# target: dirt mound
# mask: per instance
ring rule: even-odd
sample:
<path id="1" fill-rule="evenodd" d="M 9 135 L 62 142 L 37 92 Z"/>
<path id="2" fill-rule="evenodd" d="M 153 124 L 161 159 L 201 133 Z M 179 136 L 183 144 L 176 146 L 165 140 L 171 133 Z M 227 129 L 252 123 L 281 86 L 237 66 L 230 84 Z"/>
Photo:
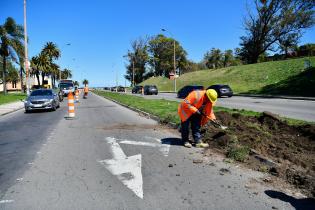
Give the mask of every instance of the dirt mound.
<path id="1" fill-rule="evenodd" d="M 203 130 L 204 139 L 207 140 L 212 147 L 221 148 L 228 156 L 232 146 L 234 149 L 236 144 L 242 148 L 243 154 L 236 154 L 237 156 L 242 155 L 245 164 L 254 169 L 269 172 L 274 175 L 284 179 L 290 183 L 302 189 L 310 196 L 315 196 L 315 125 L 291 126 L 281 120 L 278 116 L 268 112 L 264 112 L 260 117 L 250 117 L 237 114 L 230 114 L 226 112 L 218 112 L 216 115 L 219 121 L 230 129 L 223 131 L 210 125 L 206 126 Z M 257 152 L 262 157 L 272 160 L 275 164 L 267 165 L 260 161 L 254 160 L 254 156 Z M 249 149 L 256 152 L 251 153 Z"/>

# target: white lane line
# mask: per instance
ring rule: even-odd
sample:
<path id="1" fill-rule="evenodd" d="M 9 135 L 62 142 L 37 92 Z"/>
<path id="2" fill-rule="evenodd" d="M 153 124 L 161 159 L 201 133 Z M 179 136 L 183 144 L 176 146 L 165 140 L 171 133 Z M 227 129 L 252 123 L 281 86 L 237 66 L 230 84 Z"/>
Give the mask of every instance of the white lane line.
<path id="1" fill-rule="evenodd" d="M 134 192 L 139 198 L 143 199 L 143 182 L 141 168 L 141 154 L 136 155 L 127 157 L 114 137 L 107 137 L 106 140 L 110 145 L 110 148 L 113 155 L 113 159 L 97 161 L 102 164 L 126 186 Z"/>
<path id="2" fill-rule="evenodd" d="M 0 204 L 9 203 L 11 203 L 15 201 L 13 200 L 0 200 Z"/>
<path id="3" fill-rule="evenodd" d="M 124 144 L 135 145 L 141 146 L 158 147 L 160 152 L 165 156 L 168 156 L 170 148 L 170 145 L 169 144 L 165 144 L 145 142 L 135 141 L 123 140 L 118 143 Z"/>
<path id="4" fill-rule="evenodd" d="M 161 139 L 156 138 L 152 137 L 145 136 L 144 138 L 148 139 L 152 139 L 160 143 L 161 144 L 160 153 L 161 151 L 164 156 L 168 156 L 171 144 L 171 142 L 169 141 L 163 141 L 162 143 Z"/>

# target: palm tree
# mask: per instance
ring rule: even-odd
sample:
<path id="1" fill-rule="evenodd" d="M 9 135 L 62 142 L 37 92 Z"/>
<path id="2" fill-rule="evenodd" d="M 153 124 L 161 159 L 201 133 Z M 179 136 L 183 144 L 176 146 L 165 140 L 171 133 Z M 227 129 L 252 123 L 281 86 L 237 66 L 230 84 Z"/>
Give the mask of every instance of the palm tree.
<path id="1" fill-rule="evenodd" d="M 66 68 L 62 71 L 61 75 L 62 79 L 67 79 L 72 77 L 72 73 L 71 70 L 70 70 Z"/>
<path id="2" fill-rule="evenodd" d="M 88 83 L 89 83 L 87 79 L 85 79 L 81 82 L 85 85 L 85 88 Z"/>
<path id="3" fill-rule="evenodd" d="M 51 67 L 51 63 L 49 59 L 45 54 L 41 53 L 37 56 L 32 57 L 31 61 L 32 71 L 31 73 L 34 75 L 36 75 L 39 86 L 41 84 L 40 82 L 39 75 L 42 75 L 42 83 L 43 85 L 44 77 L 44 76 L 50 72 Z"/>
<path id="4" fill-rule="evenodd" d="M 3 71 L 2 80 L 4 85 L 3 86 L 3 91 L 5 95 L 7 91 L 6 88 L 6 61 L 7 57 L 11 57 L 14 58 L 19 57 L 20 49 L 22 49 L 24 44 L 23 39 L 24 38 L 23 33 L 23 27 L 17 24 L 16 23 L 14 19 L 10 17 L 8 17 L 3 25 L 0 25 L 0 41 L 1 39 L 0 55 L 2 56 L 3 62 Z"/>
<path id="5" fill-rule="evenodd" d="M 53 79 L 57 69 L 60 68 L 54 62 L 54 60 L 56 60 L 61 57 L 61 53 L 57 46 L 57 45 L 52 42 L 47 42 L 41 52 L 41 55 L 47 57 L 46 59 L 47 59 L 49 63 L 48 63 L 47 67 L 48 68 L 42 69 L 42 84 L 45 76 L 52 76 L 52 80 Z"/>
<path id="6" fill-rule="evenodd" d="M 57 45 L 52 42 L 47 42 L 44 47 L 42 51 L 42 53 L 46 55 L 52 60 L 54 60 L 60 58 L 61 54 L 60 50 L 58 49 Z"/>

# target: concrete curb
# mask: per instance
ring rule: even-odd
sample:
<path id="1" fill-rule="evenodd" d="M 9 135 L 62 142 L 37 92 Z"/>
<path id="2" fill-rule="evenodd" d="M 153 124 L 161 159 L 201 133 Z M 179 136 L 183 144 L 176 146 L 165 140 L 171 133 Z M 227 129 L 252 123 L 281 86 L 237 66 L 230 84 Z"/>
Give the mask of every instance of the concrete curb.
<path id="1" fill-rule="evenodd" d="M 179 127 L 174 123 L 170 122 L 166 123 L 162 122 L 162 121 L 159 117 L 149 113 L 143 111 L 134 107 L 127 105 L 126 105 L 115 100 L 104 96 L 101 96 L 95 93 L 92 93 L 99 97 L 104 98 L 120 105 L 133 111 L 137 112 L 137 113 L 146 117 L 150 119 L 152 119 L 156 121 L 161 124 L 166 125 L 171 128 L 176 129 Z"/>
<path id="2" fill-rule="evenodd" d="M 4 116 L 9 114 L 20 110 L 24 108 L 24 106 L 22 107 L 20 107 L 9 111 L 4 113 L 0 114 L 0 116 Z"/>
<path id="3" fill-rule="evenodd" d="M 276 98 L 285 99 L 298 100 L 302 100 L 315 101 L 315 97 L 305 97 L 293 96 L 289 96 L 273 95 L 265 95 L 249 94 L 240 94 L 234 93 L 233 96 L 251 97 L 266 98 Z"/>

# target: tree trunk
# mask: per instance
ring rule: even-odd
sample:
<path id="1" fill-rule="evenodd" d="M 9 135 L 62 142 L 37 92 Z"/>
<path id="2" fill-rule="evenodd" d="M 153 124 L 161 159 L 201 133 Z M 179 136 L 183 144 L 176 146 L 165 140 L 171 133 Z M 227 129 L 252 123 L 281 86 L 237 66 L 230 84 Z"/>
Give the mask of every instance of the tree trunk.
<path id="1" fill-rule="evenodd" d="M 38 82 L 38 85 L 40 85 L 40 82 L 39 73 L 37 73 L 35 74 Z"/>
<path id="2" fill-rule="evenodd" d="M 7 94 L 6 81 L 6 56 L 3 56 L 3 94 L 6 95 Z"/>
<path id="3" fill-rule="evenodd" d="M 42 87 L 44 85 L 44 81 L 45 73 L 42 73 Z"/>
<path id="4" fill-rule="evenodd" d="M 24 91 L 23 78 L 23 69 L 20 65 L 20 76 L 21 90 L 22 94 Z"/>

